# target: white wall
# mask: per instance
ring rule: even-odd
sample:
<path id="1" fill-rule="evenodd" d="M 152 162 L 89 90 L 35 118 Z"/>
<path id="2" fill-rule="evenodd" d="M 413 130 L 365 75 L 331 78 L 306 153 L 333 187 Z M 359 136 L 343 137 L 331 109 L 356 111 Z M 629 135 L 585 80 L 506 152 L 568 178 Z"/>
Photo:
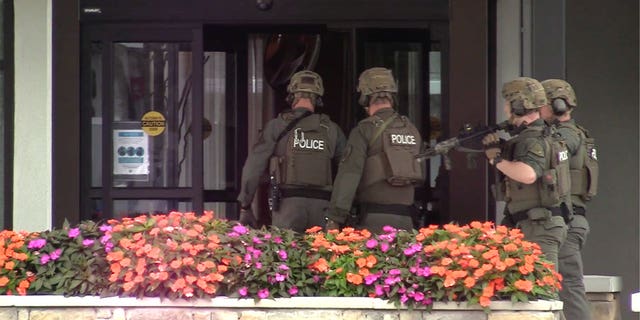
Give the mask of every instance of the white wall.
<path id="1" fill-rule="evenodd" d="M 13 205 L 13 214 L 14 230 L 43 231 L 51 227 L 52 205 L 52 160 L 52 145 L 51 80 L 51 0 L 20 0 L 14 2 L 15 19 L 15 119 Z"/>

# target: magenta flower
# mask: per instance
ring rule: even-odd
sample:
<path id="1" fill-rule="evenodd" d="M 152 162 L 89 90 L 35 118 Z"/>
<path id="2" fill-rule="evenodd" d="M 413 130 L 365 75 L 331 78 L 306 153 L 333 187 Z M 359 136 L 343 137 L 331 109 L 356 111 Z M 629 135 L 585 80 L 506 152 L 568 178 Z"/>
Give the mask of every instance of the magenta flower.
<path id="1" fill-rule="evenodd" d="M 234 232 L 240 235 L 245 234 L 249 231 L 248 230 L 245 226 L 241 225 L 237 225 L 232 228 Z"/>
<path id="2" fill-rule="evenodd" d="M 43 265 L 47 264 L 50 260 L 50 256 L 47 254 L 43 254 L 40 258 L 40 263 Z"/>
<path id="3" fill-rule="evenodd" d="M 61 257 L 62 249 L 60 249 L 60 248 L 55 250 L 49 254 L 51 261 L 54 261 Z"/>
<path id="4" fill-rule="evenodd" d="M 112 226 L 104 224 L 99 227 L 99 229 L 100 231 L 105 232 L 110 231 L 112 230 Z"/>
<path id="5" fill-rule="evenodd" d="M 290 269 L 287 265 L 283 264 L 281 264 L 278 268 L 281 270 L 285 270 L 285 271 Z"/>
<path id="6" fill-rule="evenodd" d="M 276 273 L 275 277 L 275 281 L 277 282 L 281 282 L 285 280 L 286 277 L 284 275 L 277 273 Z"/>
<path id="7" fill-rule="evenodd" d="M 383 227 L 383 231 L 387 233 L 390 233 L 395 232 L 398 230 L 394 228 L 391 226 L 387 225 Z"/>
<path id="8" fill-rule="evenodd" d="M 413 297 L 415 301 L 420 301 L 424 300 L 424 294 L 421 292 L 416 292 Z"/>
<path id="9" fill-rule="evenodd" d="M 286 251 L 282 250 L 280 250 L 279 249 L 278 254 L 280 258 L 280 259 L 285 260 L 286 260 L 288 256 Z"/>
<path id="10" fill-rule="evenodd" d="M 69 230 L 68 235 L 69 238 L 75 238 L 79 236 L 80 235 L 80 231 L 79 228 L 73 228 Z"/>
<path id="11" fill-rule="evenodd" d="M 380 248 L 382 252 L 387 252 L 389 249 L 389 243 L 385 242 L 384 242 L 380 244 Z"/>
<path id="12" fill-rule="evenodd" d="M 291 287 L 288 291 L 288 292 L 291 296 L 292 294 L 292 296 L 297 294 L 299 290 L 298 289 L 296 286 Z"/>
<path id="13" fill-rule="evenodd" d="M 384 294 L 383 287 L 380 285 L 376 285 L 375 288 L 375 295 L 378 296 L 383 296 Z"/>
<path id="14" fill-rule="evenodd" d="M 82 245 L 86 247 L 93 245 L 95 241 L 92 239 L 86 239 L 82 241 Z"/>
<path id="15" fill-rule="evenodd" d="M 269 290 L 265 288 L 266 289 L 260 289 L 258 292 L 258 297 L 262 299 L 265 299 L 269 297 Z"/>
<path id="16" fill-rule="evenodd" d="M 370 274 L 366 276 L 365 277 L 365 281 L 366 285 L 369 285 L 373 284 L 376 280 L 378 280 L 380 276 L 377 274 Z"/>
<path id="17" fill-rule="evenodd" d="M 257 269 L 261 269 L 262 267 L 262 263 L 258 262 L 255 263 L 255 268 Z"/>
<path id="18" fill-rule="evenodd" d="M 377 246 L 378 244 L 377 240 L 373 239 L 369 239 L 366 243 L 366 247 L 370 249 L 371 249 Z"/>
<path id="19" fill-rule="evenodd" d="M 35 239 L 28 242 L 28 249 L 39 249 L 43 248 L 46 244 L 46 240 L 44 239 Z"/>
<path id="20" fill-rule="evenodd" d="M 260 238 L 257 237 L 253 237 L 252 242 L 253 240 L 253 243 L 257 244 L 261 244 L 263 243 L 261 239 L 260 241 Z"/>
<path id="21" fill-rule="evenodd" d="M 239 295 L 243 297 L 247 296 L 248 292 L 248 288 L 246 287 L 241 287 L 238 291 Z"/>

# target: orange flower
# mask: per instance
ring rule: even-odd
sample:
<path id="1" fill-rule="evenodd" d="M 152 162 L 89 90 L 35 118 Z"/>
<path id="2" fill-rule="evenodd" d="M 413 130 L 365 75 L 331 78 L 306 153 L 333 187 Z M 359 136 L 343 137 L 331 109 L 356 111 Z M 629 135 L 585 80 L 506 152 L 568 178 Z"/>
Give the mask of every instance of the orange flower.
<path id="1" fill-rule="evenodd" d="M 479 299 L 479 304 L 483 307 L 489 307 L 491 303 L 490 297 L 485 296 L 481 296 Z"/>
<path id="2" fill-rule="evenodd" d="M 453 286 L 454 284 L 455 286 L 456 281 L 453 277 L 447 276 L 445 279 L 444 283 L 444 287 L 448 288 Z"/>
<path id="3" fill-rule="evenodd" d="M 363 280 L 363 277 L 360 275 L 359 274 L 347 273 L 346 280 L 347 278 L 347 281 L 356 285 L 358 285 L 362 284 Z"/>
<path id="4" fill-rule="evenodd" d="M 470 288 L 471 288 L 476 284 L 476 280 L 472 277 L 467 277 L 466 279 L 465 277 L 464 283 L 465 287 Z"/>
<path id="5" fill-rule="evenodd" d="M 531 292 L 531 291 L 533 288 L 533 284 L 531 281 L 527 280 L 517 280 L 516 282 L 515 280 L 514 286 L 519 290 L 526 292 Z"/>
<path id="6" fill-rule="evenodd" d="M 322 230 L 323 230 L 323 228 L 319 226 L 315 226 L 310 228 L 304 231 L 309 234 L 312 233 L 316 233 Z"/>
<path id="7" fill-rule="evenodd" d="M 328 271 L 328 269 L 329 269 L 327 260 L 323 258 L 320 258 L 309 266 L 312 270 L 315 270 L 323 273 Z"/>
<path id="8" fill-rule="evenodd" d="M 366 258 L 366 265 L 369 269 L 370 268 L 374 267 L 377 262 L 376 256 L 370 255 Z"/>
<path id="9" fill-rule="evenodd" d="M 366 267 L 367 261 L 365 258 L 358 258 L 356 261 L 356 265 L 360 268 L 364 267 L 365 265 Z"/>
<path id="10" fill-rule="evenodd" d="M 4 268 L 8 270 L 13 270 L 15 266 L 15 262 L 11 261 L 9 261 L 5 263 Z"/>
<path id="11" fill-rule="evenodd" d="M 2 287 L 6 286 L 9 282 L 9 278 L 5 276 L 1 276 L 3 277 L 0 277 L 0 287 Z"/>

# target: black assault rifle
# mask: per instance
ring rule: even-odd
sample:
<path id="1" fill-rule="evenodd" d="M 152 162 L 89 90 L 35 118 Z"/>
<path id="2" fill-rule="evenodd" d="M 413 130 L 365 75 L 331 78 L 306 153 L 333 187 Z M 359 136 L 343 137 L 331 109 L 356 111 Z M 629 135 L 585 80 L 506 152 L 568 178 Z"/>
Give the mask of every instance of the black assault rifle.
<path id="1" fill-rule="evenodd" d="M 415 156 L 420 160 L 427 159 L 437 155 L 441 155 L 444 157 L 445 167 L 447 170 L 451 170 L 451 161 L 448 156 L 449 151 L 452 149 L 458 150 L 464 152 L 481 152 L 483 148 L 481 141 L 483 137 L 490 133 L 506 129 L 510 125 L 508 121 L 504 121 L 500 123 L 484 127 L 473 127 L 469 124 L 465 124 L 458 135 L 456 136 L 440 142 L 429 148 L 424 152 Z"/>

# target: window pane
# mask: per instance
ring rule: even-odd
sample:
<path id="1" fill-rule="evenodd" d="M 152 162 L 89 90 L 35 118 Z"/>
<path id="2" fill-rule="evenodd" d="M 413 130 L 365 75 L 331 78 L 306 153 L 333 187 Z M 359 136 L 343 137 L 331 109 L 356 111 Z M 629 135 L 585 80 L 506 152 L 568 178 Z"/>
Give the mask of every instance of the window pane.
<path id="1" fill-rule="evenodd" d="M 117 200 L 113 201 L 113 218 L 117 219 L 124 217 L 133 217 L 144 214 L 164 214 L 173 211 L 188 212 L 192 210 L 192 203 L 187 201 L 171 200 L 143 199 L 137 199 L 133 200 Z"/>
<path id="2" fill-rule="evenodd" d="M 91 187 L 102 187 L 102 123 L 103 111 L 102 102 L 103 97 L 102 90 L 102 86 L 103 68 L 102 64 L 103 54 L 103 47 L 101 43 L 92 43 L 90 47 L 90 81 L 88 89 L 90 93 L 90 111 L 89 111 L 91 122 L 90 126 L 91 128 L 90 136 L 91 140 Z"/>
<path id="3" fill-rule="evenodd" d="M 233 219 L 237 219 L 237 215 L 239 208 L 237 203 L 233 202 L 204 202 L 204 211 L 213 211 L 215 218 L 220 219 L 227 219 L 231 220 Z"/>
<path id="4" fill-rule="evenodd" d="M 204 187 L 208 190 L 222 190 L 234 187 L 236 174 L 235 169 L 237 148 L 235 120 L 237 107 L 235 92 L 236 76 L 235 72 L 236 59 L 235 55 L 223 52 L 205 52 L 204 61 L 204 98 L 203 141 Z"/>
<path id="5" fill-rule="evenodd" d="M 190 134 L 192 85 L 191 77 L 192 69 L 192 57 L 190 43 L 114 43 L 113 48 L 114 55 L 113 70 L 113 181 L 115 187 L 191 187 L 191 169 L 190 152 L 192 143 Z"/>

